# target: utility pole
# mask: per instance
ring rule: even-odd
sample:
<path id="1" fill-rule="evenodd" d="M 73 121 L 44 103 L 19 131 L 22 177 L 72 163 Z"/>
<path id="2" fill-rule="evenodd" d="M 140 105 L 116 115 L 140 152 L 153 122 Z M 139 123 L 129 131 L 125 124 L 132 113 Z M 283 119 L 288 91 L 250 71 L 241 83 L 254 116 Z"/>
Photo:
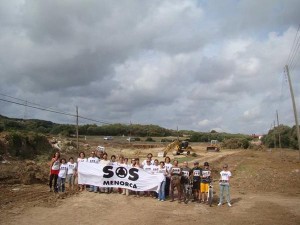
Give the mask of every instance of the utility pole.
<path id="1" fill-rule="evenodd" d="M 79 150 L 79 124 L 78 126 L 79 121 L 78 110 L 78 106 L 76 106 L 76 132 L 77 146 L 77 150 Z"/>
<path id="2" fill-rule="evenodd" d="M 281 148 L 281 138 L 279 126 L 279 120 L 278 111 L 276 110 L 277 124 L 279 136 L 278 139 L 279 137 L 279 148 Z"/>
<path id="3" fill-rule="evenodd" d="M 290 77 L 288 65 L 285 66 L 286 70 L 288 79 L 290 90 L 292 101 L 293 106 L 294 114 L 296 125 L 297 136 L 298 142 L 299 158 L 300 161 L 300 135 L 298 119 L 297 115 L 297 111 L 295 102 L 293 89 L 291 79 Z"/>
<path id="4" fill-rule="evenodd" d="M 273 131 L 274 137 L 274 148 L 277 148 L 276 144 L 276 140 L 275 127 L 275 122 L 274 120 L 273 125 L 274 133 Z"/>
<path id="5" fill-rule="evenodd" d="M 24 116 L 24 120 L 27 119 L 27 99 L 25 102 Z"/>

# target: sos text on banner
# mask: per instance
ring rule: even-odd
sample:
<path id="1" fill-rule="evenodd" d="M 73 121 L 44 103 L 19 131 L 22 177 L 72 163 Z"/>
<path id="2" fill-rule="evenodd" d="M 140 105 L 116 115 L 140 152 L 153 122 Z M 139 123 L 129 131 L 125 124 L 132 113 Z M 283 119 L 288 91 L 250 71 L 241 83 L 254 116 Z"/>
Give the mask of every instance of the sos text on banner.
<path id="1" fill-rule="evenodd" d="M 160 173 L 154 174 L 147 173 L 143 169 L 124 166 L 112 165 L 102 166 L 98 164 L 86 162 L 81 162 L 78 166 L 78 184 L 86 184 L 101 187 L 107 187 L 124 188 L 136 191 L 146 191 L 153 190 L 158 191 L 160 184 L 164 179 L 164 175 Z"/>

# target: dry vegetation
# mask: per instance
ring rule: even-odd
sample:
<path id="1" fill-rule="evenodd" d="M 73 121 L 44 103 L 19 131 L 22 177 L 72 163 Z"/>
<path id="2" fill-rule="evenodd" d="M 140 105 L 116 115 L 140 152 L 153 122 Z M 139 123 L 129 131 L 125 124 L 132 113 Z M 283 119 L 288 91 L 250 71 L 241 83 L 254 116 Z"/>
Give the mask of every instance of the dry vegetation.
<path id="1" fill-rule="evenodd" d="M 87 192 L 67 192 L 62 199 L 53 193 L 49 193 L 47 185 L 48 175 L 48 169 L 44 158 L 34 161 L 12 161 L 0 165 L 0 224 L 62 224 L 73 221 L 77 224 L 130 224 L 138 222 L 144 224 L 194 224 L 198 223 L 213 224 L 299 224 L 300 218 L 300 165 L 297 151 L 283 150 L 264 151 L 244 150 L 223 150 L 218 153 L 204 151 L 206 144 L 192 144 L 193 151 L 197 153 L 197 158 L 180 156 L 184 160 L 194 161 L 198 160 L 202 163 L 206 161 L 210 162 L 216 179 L 223 163 L 228 163 L 233 174 L 231 185 L 232 205 L 231 209 L 225 205 L 221 207 L 216 206 L 219 192 L 217 182 L 215 188 L 216 193 L 213 207 L 197 203 L 182 204 L 167 202 L 159 202 L 150 198 L 136 198 L 132 196 L 128 197 L 116 194 L 95 194 Z M 108 154 L 123 154 L 129 157 L 144 157 L 148 152 L 152 152 L 155 156 L 164 146 L 157 142 L 152 144 L 158 145 L 148 149 L 126 144 L 121 139 L 111 142 L 89 139 L 80 144 L 90 143 L 90 149 L 86 149 L 86 153 L 100 144 L 106 146 Z M 77 152 L 67 152 L 66 156 L 71 155 L 76 156 Z"/>

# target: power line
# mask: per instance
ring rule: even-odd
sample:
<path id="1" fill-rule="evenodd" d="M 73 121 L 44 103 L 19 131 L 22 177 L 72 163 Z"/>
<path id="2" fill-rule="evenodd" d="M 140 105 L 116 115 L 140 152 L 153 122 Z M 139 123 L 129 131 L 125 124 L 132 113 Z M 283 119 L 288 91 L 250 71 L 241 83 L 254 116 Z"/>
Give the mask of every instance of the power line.
<path id="1" fill-rule="evenodd" d="M 292 59 L 290 67 L 291 67 L 291 70 L 295 70 L 294 69 L 297 63 L 295 62 L 298 62 L 293 60 L 297 57 L 298 53 L 299 55 L 300 41 L 300 37 L 299 35 L 298 42 L 295 52 L 293 59 Z"/>
<path id="2" fill-rule="evenodd" d="M 19 98 L 18 98 L 11 96 L 1 93 L 0 94 L 0 95 L 11 98 L 17 100 L 27 103 L 29 103 L 33 105 L 39 106 L 47 109 L 50 108 L 52 107 L 50 107 L 42 106 L 42 105 L 32 102 Z"/>
<path id="3" fill-rule="evenodd" d="M 293 53 L 294 45 L 295 45 L 298 34 L 300 28 L 300 24 L 299 24 L 296 34 L 294 38 L 294 40 L 292 45 L 291 50 L 288 57 L 286 64 L 287 65 L 291 64 L 289 63 L 291 59 L 292 51 Z"/>
<path id="4" fill-rule="evenodd" d="M 18 105 L 25 106 L 31 108 L 37 109 L 40 110 L 54 113 L 68 116 L 75 117 L 76 119 L 77 115 L 63 112 L 62 112 L 47 108 L 43 108 L 38 106 L 29 105 L 25 103 L 21 103 L 4 99 L 0 98 L 0 102 L 1 101 Z M 102 124 L 113 124 L 111 123 L 106 121 L 102 121 L 82 116 L 79 116 L 77 117 L 85 120 L 94 122 Z"/>
<path id="5" fill-rule="evenodd" d="M 300 29 L 300 25 L 299 23 L 298 29 L 294 38 L 294 40 L 288 57 L 286 65 L 288 65 L 290 68 L 290 72 L 294 69 L 296 64 L 295 61 L 294 61 L 297 56 L 299 52 L 300 44 L 300 34 L 298 37 L 298 34 Z"/>

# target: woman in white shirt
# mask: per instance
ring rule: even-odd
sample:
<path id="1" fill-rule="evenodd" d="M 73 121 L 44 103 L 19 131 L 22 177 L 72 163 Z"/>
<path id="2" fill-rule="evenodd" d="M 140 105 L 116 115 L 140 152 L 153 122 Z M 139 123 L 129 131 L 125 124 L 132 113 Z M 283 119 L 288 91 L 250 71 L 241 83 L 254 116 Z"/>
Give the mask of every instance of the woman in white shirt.
<path id="1" fill-rule="evenodd" d="M 161 183 L 160 188 L 158 195 L 158 200 L 161 201 L 165 201 L 165 189 L 166 181 L 166 177 L 168 173 L 165 167 L 165 163 L 166 162 L 162 161 L 161 160 L 159 168 L 158 173 L 162 173 L 163 174 L 165 178 L 164 179 Z"/>
<path id="2" fill-rule="evenodd" d="M 165 196 L 167 197 L 169 196 L 170 188 L 170 172 L 173 166 L 171 163 L 171 161 L 170 157 L 165 157 L 165 167 L 168 174 L 166 177 L 165 192 Z"/>
<path id="3" fill-rule="evenodd" d="M 77 163 L 75 163 L 73 157 L 71 157 L 70 156 L 69 161 L 67 164 L 68 168 L 67 173 L 67 180 L 69 188 L 69 190 L 74 190 L 74 186 L 76 167 L 77 169 Z"/>
<path id="4" fill-rule="evenodd" d="M 87 158 L 85 158 L 85 154 L 84 152 L 80 152 L 79 155 L 79 159 L 78 157 L 77 161 L 76 176 L 78 176 L 78 167 L 79 163 L 83 162 L 87 162 Z M 84 184 L 80 184 L 78 185 L 79 187 L 79 191 L 83 191 L 85 189 L 85 185 Z"/>

